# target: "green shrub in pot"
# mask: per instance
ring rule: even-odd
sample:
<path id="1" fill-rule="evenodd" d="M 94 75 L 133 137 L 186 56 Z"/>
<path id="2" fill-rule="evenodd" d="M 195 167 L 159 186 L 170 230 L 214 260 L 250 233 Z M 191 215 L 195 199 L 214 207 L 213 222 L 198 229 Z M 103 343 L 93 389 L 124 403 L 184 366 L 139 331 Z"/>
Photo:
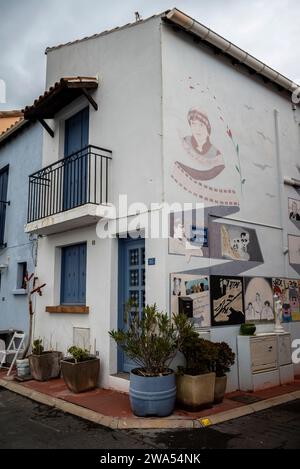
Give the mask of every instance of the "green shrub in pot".
<path id="1" fill-rule="evenodd" d="M 78 393 L 93 389 L 97 386 L 100 369 L 100 359 L 90 354 L 89 351 L 74 345 L 69 348 L 68 353 L 72 356 L 66 357 L 61 361 L 62 376 L 68 388 L 74 393 Z"/>
<path id="2" fill-rule="evenodd" d="M 184 356 L 186 361 L 186 367 L 178 367 L 177 382 L 177 401 L 181 406 L 190 410 L 197 410 L 211 406 L 214 400 L 215 378 L 215 372 L 216 348 L 213 343 L 200 337 L 195 331 L 191 331 L 185 338 L 180 349 Z"/>
<path id="3" fill-rule="evenodd" d="M 176 395 L 176 384 L 174 372 L 169 366 L 171 362 L 180 348 L 185 336 L 190 333 L 193 327 L 186 315 L 178 314 L 171 317 L 166 313 L 160 312 L 155 305 L 146 305 L 141 315 L 137 310 L 132 316 L 126 330 L 113 330 L 108 333 L 128 357 L 136 363 L 137 367 L 131 370 L 129 395 L 132 410 L 135 415 L 142 416 L 156 415 L 161 416 L 169 415 L 173 411 Z"/>
<path id="4" fill-rule="evenodd" d="M 46 381 L 50 379 L 59 377 L 60 373 L 60 362 L 62 358 L 62 353 L 57 351 L 45 351 L 44 348 L 42 339 L 38 338 L 33 341 L 32 352 L 28 358 L 32 377 L 36 380 L 41 381 Z"/>
<path id="5" fill-rule="evenodd" d="M 219 343 L 213 343 L 216 351 L 215 364 L 215 370 L 216 376 L 215 387 L 214 402 L 218 403 L 222 402 L 225 394 L 227 382 L 227 377 L 226 373 L 230 371 L 230 367 L 234 364 L 235 360 L 235 354 L 226 342 L 221 342 Z"/>

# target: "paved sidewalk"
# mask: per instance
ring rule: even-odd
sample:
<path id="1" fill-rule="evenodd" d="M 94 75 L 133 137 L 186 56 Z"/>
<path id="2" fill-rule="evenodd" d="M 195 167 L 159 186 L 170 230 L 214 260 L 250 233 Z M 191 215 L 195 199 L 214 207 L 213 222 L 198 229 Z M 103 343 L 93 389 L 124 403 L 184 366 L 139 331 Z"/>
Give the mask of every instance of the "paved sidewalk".
<path id="1" fill-rule="evenodd" d="M 14 381 L 13 377 L 7 378 L 4 372 L 0 372 L 0 386 L 39 402 L 111 428 L 126 429 L 136 429 L 143 428 L 154 429 L 197 428 L 222 422 L 246 415 L 296 399 L 300 399 L 300 376 L 296 377 L 293 383 L 252 393 L 236 392 L 226 395 L 223 402 L 208 409 L 198 412 L 189 412 L 176 408 L 171 416 L 163 418 L 142 418 L 134 416 L 131 411 L 128 394 L 115 391 L 98 388 L 92 391 L 76 394 L 69 391 L 62 379 L 55 379 L 47 382 L 29 381 L 22 383 Z"/>

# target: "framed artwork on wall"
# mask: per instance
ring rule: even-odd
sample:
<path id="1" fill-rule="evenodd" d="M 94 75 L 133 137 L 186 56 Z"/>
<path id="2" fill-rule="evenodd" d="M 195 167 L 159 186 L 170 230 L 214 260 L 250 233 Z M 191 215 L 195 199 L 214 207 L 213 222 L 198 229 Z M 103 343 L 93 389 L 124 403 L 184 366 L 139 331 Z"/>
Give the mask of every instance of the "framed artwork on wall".
<path id="1" fill-rule="evenodd" d="M 300 200 L 294 199 L 292 198 L 288 198 L 288 212 L 290 221 L 293 223 L 300 229 Z"/>
<path id="2" fill-rule="evenodd" d="M 299 265 L 300 265 L 300 236 L 292 235 L 288 235 L 288 242 L 289 256 L 289 260 L 290 264 Z"/>
<path id="3" fill-rule="evenodd" d="M 214 326 L 237 325 L 245 322 L 244 304 L 243 295 L 243 277 L 225 276 L 211 276 L 210 279 L 211 305 L 211 325 Z"/>
<path id="4" fill-rule="evenodd" d="M 171 274 L 171 312 L 174 313 L 183 312 L 187 314 L 198 327 L 210 327 L 211 324 L 210 319 L 210 311 L 209 276 L 198 276 L 181 273 L 177 273 L 175 274 Z"/>
<path id="5" fill-rule="evenodd" d="M 272 282 L 272 278 L 256 277 L 244 277 L 244 291 L 245 313 L 245 322 L 256 322 L 260 323 L 265 322 L 267 323 L 275 320 L 274 312 Z"/>

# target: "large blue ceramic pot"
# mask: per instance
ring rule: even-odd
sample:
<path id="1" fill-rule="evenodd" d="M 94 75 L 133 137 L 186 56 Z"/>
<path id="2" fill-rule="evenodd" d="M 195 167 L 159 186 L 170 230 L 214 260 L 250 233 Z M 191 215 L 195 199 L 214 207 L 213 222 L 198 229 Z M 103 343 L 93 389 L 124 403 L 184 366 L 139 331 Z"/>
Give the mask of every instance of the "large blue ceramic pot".
<path id="1" fill-rule="evenodd" d="M 170 415 L 174 408 L 176 396 L 176 381 L 174 372 L 170 370 L 170 374 L 152 377 L 147 377 L 136 374 L 136 368 L 130 372 L 130 387 L 129 394 L 132 411 L 135 415 L 143 417 L 148 416 L 158 416 L 162 417 Z"/>

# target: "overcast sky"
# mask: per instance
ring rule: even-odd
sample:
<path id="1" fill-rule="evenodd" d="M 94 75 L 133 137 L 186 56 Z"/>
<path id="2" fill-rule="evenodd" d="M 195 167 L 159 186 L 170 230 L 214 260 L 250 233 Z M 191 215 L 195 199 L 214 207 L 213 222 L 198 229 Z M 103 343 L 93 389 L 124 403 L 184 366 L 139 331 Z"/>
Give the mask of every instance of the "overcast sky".
<path id="1" fill-rule="evenodd" d="M 46 57 L 44 51 L 46 47 L 73 40 L 134 21 L 134 12 L 139 11 L 142 19 L 175 6 L 274 68 L 294 81 L 300 81 L 300 64 L 299 55 L 300 33 L 299 23 L 300 17 L 300 0 L 150 0 L 0 0 L 0 79 L 5 80 L 7 87 L 6 104 L 0 104 L 0 109 L 22 108 L 25 104 L 30 104 L 44 89 Z"/>

